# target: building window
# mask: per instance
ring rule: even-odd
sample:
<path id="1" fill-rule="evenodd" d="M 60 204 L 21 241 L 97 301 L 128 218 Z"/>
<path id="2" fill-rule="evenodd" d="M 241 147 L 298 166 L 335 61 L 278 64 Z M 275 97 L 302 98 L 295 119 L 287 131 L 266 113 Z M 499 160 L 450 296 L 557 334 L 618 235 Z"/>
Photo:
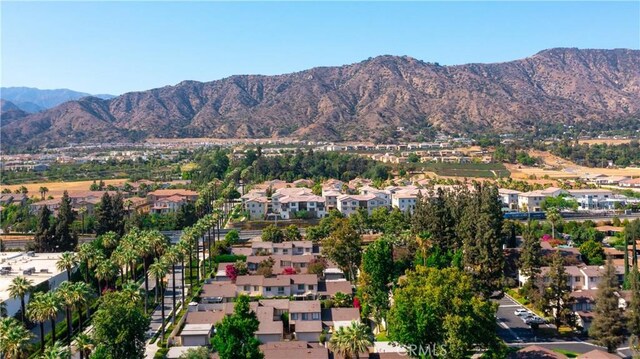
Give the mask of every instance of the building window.
<path id="1" fill-rule="evenodd" d="M 244 291 L 250 291 L 250 286 L 246 285 L 244 287 Z"/>
<path id="2" fill-rule="evenodd" d="M 580 282 L 580 278 L 581 277 L 577 276 L 575 277 L 574 278 L 575 283 L 576 282 Z"/>
<path id="3" fill-rule="evenodd" d="M 304 284 L 298 284 L 298 290 L 304 290 Z"/>
<path id="4" fill-rule="evenodd" d="M 315 320 L 319 320 L 320 318 L 320 314 L 316 312 L 312 313 L 312 319 Z"/>
<path id="5" fill-rule="evenodd" d="M 278 294 L 284 294 L 284 287 L 278 287 Z"/>
<path id="6" fill-rule="evenodd" d="M 291 315 L 291 319 L 293 320 L 297 320 L 298 318 L 298 313 L 292 313 Z"/>
<path id="7" fill-rule="evenodd" d="M 271 292 L 271 287 L 266 287 L 265 290 L 267 292 Z"/>
<path id="8" fill-rule="evenodd" d="M 254 291 L 258 291 L 259 289 L 259 287 L 258 286 L 254 286 Z"/>
<path id="9" fill-rule="evenodd" d="M 301 315 L 301 319 L 305 321 L 310 319 L 309 318 L 309 317 L 308 313 L 302 313 Z"/>
<path id="10" fill-rule="evenodd" d="M 309 286 L 309 290 L 314 290 L 314 285 L 309 285 L 308 288 Z"/>

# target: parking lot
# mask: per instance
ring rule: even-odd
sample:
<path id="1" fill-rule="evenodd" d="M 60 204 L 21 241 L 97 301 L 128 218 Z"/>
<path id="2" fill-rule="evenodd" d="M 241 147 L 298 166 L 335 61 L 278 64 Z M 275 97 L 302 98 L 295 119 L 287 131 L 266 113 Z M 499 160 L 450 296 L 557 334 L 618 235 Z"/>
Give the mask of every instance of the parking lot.
<path id="1" fill-rule="evenodd" d="M 541 338 L 540 330 L 532 329 L 529 325 L 525 324 L 521 318 L 513 313 L 518 309 L 527 309 L 522 306 L 510 298 L 506 296 L 498 301 L 499 307 L 496 315 L 499 328 L 498 332 L 499 336 L 508 343 L 531 342 L 542 340 L 548 340 L 548 338 Z M 540 328 L 546 327 L 553 328 L 554 326 L 550 324 L 541 324 Z"/>

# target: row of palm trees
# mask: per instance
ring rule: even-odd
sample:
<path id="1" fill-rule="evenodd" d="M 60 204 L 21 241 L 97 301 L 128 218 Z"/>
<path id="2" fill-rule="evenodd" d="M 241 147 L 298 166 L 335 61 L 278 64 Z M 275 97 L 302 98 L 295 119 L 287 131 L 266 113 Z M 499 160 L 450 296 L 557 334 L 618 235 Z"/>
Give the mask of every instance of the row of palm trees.
<path id="1" fill-rule="evenodd" d="M 74 331 L 72 319 L 73 312 L 77 310 L 80 320 L 78 331 L 82 330 L 83 309 L 85 309 L 86 317 L 90 317 L 90 308 L 95 295 L 92 285 L 98 288 L 98 297 L 106 290 L 115 288 L 119 276 L 122 289 L 131 292 L 131 300 L 141 300 L 137 284 L 137 268 L 141 264 L 144 283 L 144 299 L 145 311 L 148 311 L 149 297 L 149 275 L 155 279 L 155 303 L 161 297 L 162 327 L 162 339 L 165 334 L 165 320 L 164 303 L 165 279 L 170 269 L 173 277 L 172 319 L 175 323 L 177 302 L 176 293 L 176 265 L 182 266 L 182 283 L 185 282 L 185 261 L 189 262 L 189 285 L 193 286 L 193 264 L 197 269 L 195 274 L 196 282 L 200 283 L 200 244 L 202 239 L 202 258 L 209 254 L 210 260 L 203 263 L 203 273 L 212 273 L 214 264 L 211 257 L 212 239 L 215 246 L 215 229 L 219 231 L 222 221 L 222 215 L 218 210 L 213 213 L 204 215 L 191 227 L 184 229 L 181 238 L 175 246 L 170 246 L 166 237 L 156 230 L 145 231 L 134 228 L 121 238 L 111 231 L 99 237 L 94 241 L 81 244 L 76 253 L 66 252 L 62 254 L 56 265 L 61 272 L 66 272 L 67 280 L 54 291 L 34 293 L 27 308 L 24 303 L 27 295 L 33 291 L 33 283 L 24 277 L 16 277 L 9 288 L 10 296 L 21 299 L 21 321 L 25 325 L 27 319 L 40 324 L 41 350 L 45 353 L 44 324 L 49 320 L 54 329 L 57 316 L 64 310 L 66 315 L 67 329 L 67 340 L 71 340 Z M 4 352 L 12 352 L 13 348 L 18 348 L 16 353 L 23 351 L 32 338 L 30 335 L 20 336 L 13 332 L 6 334 L 0 333 L 11 339 L 5 340 L 0 339 L 0 349 Z M 72 271 L 81 263 L 83 281 L 72 282 Z M 75 339 L 85 343 L 81 355 L 86 353 L 88 343 L 82 334 Z M 52 342 L 56 345 L 55 330 L 52 330 Z M 184 303 L 186 293 L 182 290 L 182 302 Z M 26 342 L 16 339 L 26 337 Z M 20 330 L 27 330 L 20 324 Z M 19 354 L 12 356 L 17 358 Z"/>

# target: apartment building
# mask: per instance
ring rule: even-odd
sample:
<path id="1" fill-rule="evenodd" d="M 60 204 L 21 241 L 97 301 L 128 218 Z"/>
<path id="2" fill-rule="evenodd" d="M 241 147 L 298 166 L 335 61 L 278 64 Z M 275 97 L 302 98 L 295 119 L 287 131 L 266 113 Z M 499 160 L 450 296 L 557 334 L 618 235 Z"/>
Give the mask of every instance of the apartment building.
<path id="1" fill-rule="evenodd" d="M 510 210 L 518 210 L 519 206 L 518 201 L 519 196 L 523 193 L 520 191 L 500 188 L 498 191 L 501 200 L 503 204 L 503 208 L 507 208 Z"/>
<path id="2" fill-rule="evenodd" d="M 574 190 L 568 190 L 569 195 L 577 201 L 580 209 L 582 210 L 605 209 L 609 209 L 613 208 L 615 201 L 612 201 L 613 197 L 612 191 L 604 189 L 578 189 Z"/>

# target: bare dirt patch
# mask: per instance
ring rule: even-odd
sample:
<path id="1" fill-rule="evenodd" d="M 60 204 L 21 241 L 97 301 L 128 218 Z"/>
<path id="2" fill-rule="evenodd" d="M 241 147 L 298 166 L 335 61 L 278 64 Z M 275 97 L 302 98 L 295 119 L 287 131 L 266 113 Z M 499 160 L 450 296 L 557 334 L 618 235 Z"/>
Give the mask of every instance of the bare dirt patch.
<path id="1" fill-rule="evenodd" d="M 91 179 L 86 181 L 64 182 L 46 182 L 34 183 L 19 185 L 4 185 L 0 186 L 0 189 L 9 188 L 12 192 L 24 185 L 28 190 L 28 196 L 40 197 L 39 190 L 40 187 L 47 187 L 49 191 L 47 192 L 46 196 L 52 196 L 55 198 L 61 197 L 64 191 L 66 190 L 70 193 L 76 191 L 88 191 L 93 182 Z M 110 179 L 104 180 L 105 186 L 110 184 L 116 186 L 124 184 L 127 180 L 125 179 Z"/>

